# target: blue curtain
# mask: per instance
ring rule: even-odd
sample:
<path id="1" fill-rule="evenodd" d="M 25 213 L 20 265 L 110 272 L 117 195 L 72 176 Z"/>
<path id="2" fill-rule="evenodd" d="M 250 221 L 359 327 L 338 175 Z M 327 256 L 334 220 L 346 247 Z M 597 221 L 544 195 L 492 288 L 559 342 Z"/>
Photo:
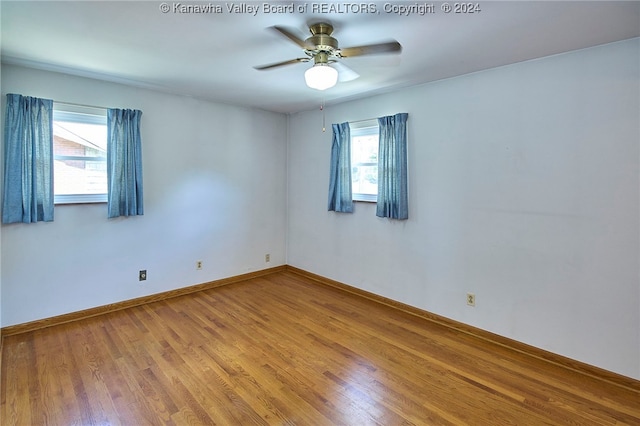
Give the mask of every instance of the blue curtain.
<path id="1" fill-rule="evenodd" d="M 108 189 L 108 218 L 121 216 L 143 215 L 143 191 L 141 149 L 140 120 L 142 112 L 138 110 L 120 109 L 108 109 L 107 114 L 108 137 L 107 142 L 107 167 Z"/>
<path id="2" fill-rule="evenodd" d="M 4 185 L 2 223 L 53 221 L 54 215 L 53 172 L 53 101 L 14 94 L 8 94 L 7 99 L 5 123 L 4 148 Z"/>
<path id="3" fill-rule="evenodd" d="M 386 217 L 394 219 L 408 219 L 407 170 L 407 143 L 406 122 L 408 117 L 408 113 L 400 113 L 395 115 L 378 118 L 379 128 L 378 179 L 378 193 L 376 215 L 380 217 Z"/>
<path id="4" fill-rule="evenodd" d="M 330 176 L 328 207 L 328 211 L 344 212 L 353 213 L 350 147 L 350 130 L 348 122 L 333 125 L 333 137 L 331 153 Z"/>

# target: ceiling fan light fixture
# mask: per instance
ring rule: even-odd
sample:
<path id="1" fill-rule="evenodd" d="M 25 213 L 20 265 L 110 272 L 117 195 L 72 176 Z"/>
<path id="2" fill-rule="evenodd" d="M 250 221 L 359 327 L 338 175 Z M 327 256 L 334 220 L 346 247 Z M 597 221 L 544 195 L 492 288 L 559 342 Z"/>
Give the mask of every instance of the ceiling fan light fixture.
<path id="1" fill-rule="evenodd" d="M 338 71 L 326 63 L 317 63 L 305 72 L 305 80 L 308 87 L 319 90 L 325 90 L 334 86 L 335 86 L 338 80 Z"/>

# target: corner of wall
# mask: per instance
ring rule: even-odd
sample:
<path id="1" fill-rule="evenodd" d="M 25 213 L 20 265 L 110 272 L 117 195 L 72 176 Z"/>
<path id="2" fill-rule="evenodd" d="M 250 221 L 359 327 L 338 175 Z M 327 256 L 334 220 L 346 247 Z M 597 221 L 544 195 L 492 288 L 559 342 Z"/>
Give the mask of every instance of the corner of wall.
<path id="1" fill-rule="evenodd" d="M 0 358 L 1 356 L 2 340 L 2 336 L 1 331 L 3 323 L 2 318 L 2 226 L 0 226 Z M 0 161 L 0 187 L 2 186 L 3 182 L 1 177 L 4 176 L 3 163 L 4 162 Z M 4 93 L 2 93 L 0 104 L 1 109 L 4 113 L 5 107 Z M 4 130 L 4 114 L 0 112 L 0 128 Z M 3 155 L 3 143 L 0 143 L 0 158 L 4 158 Z M 0 63 L 0 87 L 2 87 L 2 66 Z M 4 131 L 1 132 L 4 134 Z"/>
<path id="2" fill-rule="evenodd" d="M 290 233 L 289 214 L 290 197 L 289 199 L 290 165 L 290 147 L 291 139 L 290 134 L 291 112 L 286 115 L 286 131 L 285 135 L 286 139 L 285 144 L 285 176 L 286 180 L 285 185 L 285 225 L 284 248 L 284 261 L 287 266 L 289 263 L 289 237 Z"/>

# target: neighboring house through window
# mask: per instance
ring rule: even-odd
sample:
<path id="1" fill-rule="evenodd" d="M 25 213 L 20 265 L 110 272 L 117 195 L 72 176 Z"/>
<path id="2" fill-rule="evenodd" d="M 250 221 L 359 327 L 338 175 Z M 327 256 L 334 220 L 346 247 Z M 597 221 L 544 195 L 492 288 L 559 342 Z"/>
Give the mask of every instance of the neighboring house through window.
<path id="1" fill-rule="evenodd" d="M 54 102 L 53 123 L 54 188 L 54 200 L 55 204 L 107 202 L 107 124 L 106 109 L 66 105 Z"/>
<path id="2" fill-rule="evenodd" d="M 351 139 L 352 195 L 352 199 L 356 201 L 361 201 L 376 202 L 378 191 L 378 160 L 379 138 L 379 127 L 376 119 L 372 119 L 353 123 L 349 123 Z"/>

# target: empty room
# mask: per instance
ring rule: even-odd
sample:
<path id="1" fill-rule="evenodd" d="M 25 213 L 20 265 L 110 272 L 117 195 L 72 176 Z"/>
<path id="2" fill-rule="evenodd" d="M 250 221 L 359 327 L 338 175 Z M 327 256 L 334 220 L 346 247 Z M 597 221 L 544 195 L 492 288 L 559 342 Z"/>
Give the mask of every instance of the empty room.
<path id="1" fill-rule="evenodd" d="M 640 1 L 341 2 L 283 1 L 1 1 L 0 6 L 1 87 L 0 368 L 0 425 L 640 425 Z"/>

